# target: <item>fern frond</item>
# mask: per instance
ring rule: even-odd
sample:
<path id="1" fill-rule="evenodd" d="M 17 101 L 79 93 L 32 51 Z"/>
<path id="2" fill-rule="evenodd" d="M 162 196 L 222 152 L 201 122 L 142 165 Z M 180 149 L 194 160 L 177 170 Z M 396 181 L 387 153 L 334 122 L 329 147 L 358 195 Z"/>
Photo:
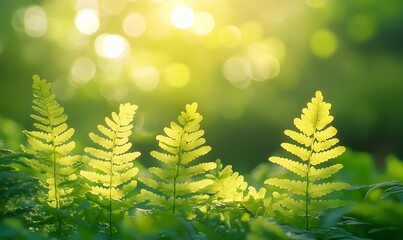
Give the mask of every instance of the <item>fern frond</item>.
<path id="1" fill-rule="evenodd" d="M 288 143 L 282 143 L 281 147 L 298 158 L 298 161 L 279 157 L 270 157 L 269 161 L 278 164 L 302 178 L 303 181 L 272 178 L 265 181 L 265 184 L 271 185 L 288 191 L 292 195 L 273 194 L 274 198 L 278 203 L 276 206 L 278 211 L 287 214 L 294 211 L 297 216 L 305 216 L 306 228 L 309 229 L 309 216 L 316 213 L 319 208 L 314 205 L 323 203 L 318 200 L 310 200 L 313 198 L 319 198 L 333 192 L 341 190 L 349 186 L 348 184 L 340 182 L 323 182 L 319 184 L 314 182 L 328 178 L 340 170 L 344 166 L 341 164 L 328 165 L 327 167 L 320 167 L 320 165 L 339 156 L 345 151 L 345 147 L 335 145 L 340 141 L 335 136 L 337 132 L 336 128 L 328 125 L 335 119 L 330 114 L 331 105 L 323 101 L 323 97 L 321 92 L 317 91 L 312 99 L 302 111 L 301 118 L 294 118 L 294 124 L 299 131 L 288 130 L 284 131 L 286 135 L 296 142 L 296 144 Z M 328 201 L 327 204 L 337 203 L 334 201 Z"/>
<path id="2" fill-rule="evenodd" d="M 283 148 L 287 151 L 300 158 L 301 160 L 306 161 L 310 156 L 310 151 L 307 149 L 303 147 L 300 147 L 296 145 L 287 143 L 282 143 L 281 146 Z"/>
<path id="3" fill-rule="evenodd" d="M 333 208 L 339 207 L 347 204 L 344 202 L 343 201 L 338 199 L 320 200 L 314 199 L 316 200 L 311 200 L 311 203 L 309 207 L 309 211 L 312 212 L 320 212 Z"/>
<path id="4" fill-rule="evenodd" d="M 141 189 L 140 193 L 138 196 L 138 201 L 141 202 L 148 200 L 148 205 L 153 206 L 160 206 L 160 207 L 164 206 L 167 202 L 167 201 L 166 197 L 159 194 L 154 193 L 150 191 L 143 189 Z"/>
<path id="5" fill-rule="evenodd" d="M 27 164 L 34 170 L 44 190 L 45 197 L 40 199 L 46 199 L 48 206 L 59 209 L 69 205 L 74 201 L 73 189 L 70 183 L 72 179 L 78 179 L 75 173 L 76 168 L 79 163 L 79 156 L 73 156 L 69 154 L 75 149 L 75 142 L 71 140 L 74 134 L 74 129 L 68 127 L 66 122 L 68 118 L 64 112 L 64 108 L 56 101 L 55 96 L 51 91 L 51 83 L 47 83 L 45 79 L 41 80 L 39 76 L 33 75 L 33 110 L 37 113 L 30 115 L 36 121 L 33 125 L 37 130 L 29 131 L 25 130 L 24 132 L 27 137 L 29 147 L 22 147 L 25 152 L 37 156 L 31 159 L 26 159 Z"/>
<path id="6" fill-rule="evenodd" d="M 312 140 L 311 138 L 306 136 L 305 134 L 290 130 L 286 130 L 285 129 L 284 134 L 289 137 L 293 140 L 306 147 L 309 147 L 310 143 L 311 145 Z"/>
<path id="7" fill-rule="evenodd" d="M 196 193 L 210 185 L 214 183 L 214 181 L 210 179 L 202 179 L 202 180 L 190 182 L 176 183 L 176 193 L 178 196 L 192 193 Z"/>
<path id="8" fill-rule="evenodd" d="M 328 194 L 332 192 L 341 190 L 346 188 L 350 186 L 349 184 L 342 182 L 328 182 L 330 183 L 317 184 L 313 184 L 313 183 L 309 185 L 309 190 L 308 188 L 309 196 L 312 198 L 317 198 Z"/>
<path id="9" fill-rule="evenodd" d="M 111 117 L 105 117 L 105 125 L 98 125 L 97 128 L 103 136 L 93 133 L 89 134 L 90 139 L 99 147 L 87 147 L 83 150 L 88 154 L 85 158 L 88 166 L 88 170 L 81 170 L 80 174 L 90 182 L 90 194 L 94 195 L 90 199 L 99 198 L 98 203 L 107 203 L 107 207 L 109 214 L 109 220 L 110 234 L 112 234 L 112 215 L 119 209 L 123 212 L 127 212 L 128 208 L 132 206 L 134 202 L 128 202 L 128 199 L 133 199 L 133 192 L 137 185 L 136 176 L 138 172 L 138 168 L 134 167 L 133 161 L 140 156 L 140 152 L 128 152 L 132 145 L 128 140 L 132 132 L 133 127 L 132 123 L 137 106 L 128 103 L 119 105 L 119 113 L 112 112 Z"/>
<path id="10" fill-rule="evenodd" d="M 280 165 L 294 173 L 302 177 L 305 177 L 307 173 L 308 165 L 295 161 L 286 158 L 276 157 L 274 156 L 269 158 L 269 161 Z"/>
<path id="11" fill-rule="evenodd" d="M 345 147 L 341 146 L 338 146 L 336 147 L 326 151 L 312 153 L 310 162 L 312 166 L 313 165 L 317 165 L 339 156 L 346 151 Z"/>
<path id="12" fill-rule="evenodd" d="M 182 174 L 179 176 L 178 177 L 179 180 L 185 180 L 201 174 L 205 174 L 207 172 L 216 168 L 216 163 L 212 162 L 205 162 L 207 163 L 202 163 L 192 166 L 182 169 L 184 170 L 179 170 Z"/>
<path id="13" fill-rule="evenodd" d="M 286 179 L 271 178 L 269 179 L 268 179 L 263 183 L 275 186 L 286 190 L 298 195 L 304 196 L 305 194 L 307 181 L 297 181 Z"/>
<path id="14" fill-rule="evenodd" d="M 314 182 L 315 181 L 321 180 L 330 177 L 344 167 L 343 166 L 342 164 L 336 164 L 325 168 L 321 168 L 317 169 L 316 168 L 312 166 L 310 169 L 310 180 Z"/>
<path id="15" fill-rule="evenodd" d="M 296 200 L 293 198 L 289 197 L 289 195 L 284 193 L 285 194 L 280 194 L 277 192 L 273 192 L 273 196 L 277 203 L 283 208 L 286 213 L 287 211 L 287 215 L 305 216 L 305 202 L 302 200 Z"/>
<path id="16" fill-rule="evenodd" d="M 170 127 L 165 127 L 164 130 L 165 135 L 158 135 L 155 139 L 159 141 L 159 147 L 163 150 L 159 151 L 151 151 L 150 155 L 159 161 L 163 167 L 152 167 L 148 170 L 154 178 L 143 177 L 138 179 L 143 183 L 161 196 L 160 201 L 155 201 L 148 199 L 151 205 L 158 204 L 161 208 L 170 209 L 174 214 L 177 209 L 185 211 L 185 209 L 195 206 L 190 204 L 196 203 L 201 199 L 206 199 L 202 196 L 206 188 L 214 182 L 210 179 L 204 179 L 202 175 L 217 167 L 216 164 L 212 162 L 191 165 L 192 162 L 211 151 L 211 146 L 205 146 L 204 131 L 200 129 L 200 123 L 203 118 L 197 111 L 198 103 L 193 103 L 185 106 L 185 110 L 178 117 L 178 123 L 174 122 L 170 122 Z M 150 196 L 149 191 L 143 190 L 144 194 Z M 165 199 L 164 203 L 160 202 Z"/>
<path id="17" fill-rule="evenodd" d="M 247 189 L 248 185 L 245 181 L 243 176 L 237 172 L 233 172 L 231 164 L 224 167 L 220 160 L 216 160 L 217 168 L 206 176 L 215 182 L 206 188 L 207 192 L 211 195 L 210 200 L 211 204 L 220 204 L 234 202 L 240 202 L 244 201 L 246 189 Z"/>

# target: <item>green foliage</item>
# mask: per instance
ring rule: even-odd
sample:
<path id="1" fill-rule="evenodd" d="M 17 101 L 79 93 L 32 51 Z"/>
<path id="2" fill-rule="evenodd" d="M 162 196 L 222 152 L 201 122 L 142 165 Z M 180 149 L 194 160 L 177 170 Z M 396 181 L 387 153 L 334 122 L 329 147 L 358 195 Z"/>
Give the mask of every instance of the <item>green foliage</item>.
<path id="1" fill-rule="evenodd" d="M 133 126 L 132 122 L 137 106 L 127 103 L 120 105 L 118 114 L 112 111 L 112 118 L 105 117 L 105 121 L 106 125 L 98 125 L 97 128 L 103 135 L 99 135 L 91 132 L 89 136 L 92 141 L 100 147 L 98 148 L 88 147 L 83 150 L 88 154 L 85 158 L 86 163 L 90 170 L 81 170 L 80 174 L 90 182 L 90 191 L 86 196 L 98 205 L 108 211 L 110 232 L 112 234 L 112 229 L 113 217 L 119 218 L 119 216 L 127 214 L 127 209 L 135 203 L 135 196 L 134 191 L 137 185 L 135 177 L 138 172 L 138 168 L 134 166 L 133 161 L 140 156 L 140 152 L 129 152 L 132 145 L 129 141 L 132 131 Z"/>
<path id="2" fill-rule="evenodd" d="M 178 117 L 178 123 L 171 122 L 170 127 L 163 128 L 166 135 L 159 135 L 155 138 L 159 141 L 159 146 L 164 152 L 153 151 L 149 154 L 162 163 L 163 167 L 152 167 L 147 170 L 152 175 L 148 177 L 139 177 L 139 180 L 149 187 L 152 191 L 141 189 L 142 198 L 149 201 L 149 205 L 172 211 L 173 214 L 178 210 L 184 212 L 188 209 L 198 205 L 209 198 L 204 189 L 208 186 L 214 183 L 214 181 L 202 176 L 216 167 L 216 163 L 212 162 L 201 163 L 196 165 L 191 165 L 196 159 L 206 154 L 211 150 L 211 146 L 205 146 L 204 131 L 200 129 L 200 123 L 203 118 L 197 111 L 198 103 L 186 104 L 185 110 Z"/>
<path id="3" fill-rule="evenodd" d="M 205 175 L 210 179 L 213 180 L 213 184 L 212 184 L 206 188 L 207 193 L 211 194 L 210 201 L 213 204 L 221 204 L 231 202 L 239 202 L 243 201 L 244 197 L 244 193 L 248 185 L 246 181 L 245 183 L 244 177 L 237 172 L 233 172 L 231 164 L 224 167 L 220 160 L 217 160 L 216 163 L 217 167 L 208 174 Z"/>
<path id="4" fill-rule="evenodd" d="M 259 218 L 254 220 L 249 223 L 250 227 L 250 232 L 247 234 L 246 239 L 250 240 L 267 239 L 279 239 L 277 240 L 285 239 L 289 239 L 289 238 L 286 234 L 277 224 L 271 223 L 261 218 Z"/>
<path id="5" fill-rule="evenodd" d="M 21 158 L 32 158 L 32 156 L 28 154 L 20 153 L 16 153 L 12 151 L 4 149 L 0 149 L 0 179 L 1 183 L 0 188 L 0 219 L 13 216 L 19 216 L 29 209 L 33 205 L 29 204 L 20 204 L 25 202 L 30 196 L 34 196 L 37 189 L 36 186 L 37 182 L 32 177 L 28 176 L 23 173 L 19 172 L 17 167 L 20 165 L 25 165 Z"/>
<path id="6" fill-rule="evenodd" d="M 54 208 L 59 209 L 65 206 L 72 204 L 76 195 L 74 193 L 74 188 L 71 184 L 78 178 L 75 172 L 80 157 L 69 155 L 75 147 L 75 142 L 70 140 L 74 133 L 74 129 L 68 127 L 66 122 L 68 117 L 64 113 L 64 109 L 55 99 L 55 95 L 51 93 L 51 84 L 46 82 L 46 80 L 41 80 L 39 76 L 33 75 L 33 108 L 36 113 L 30 116 L 37 122 L 32 125 L 37 129 L 32 131 L 24 131 L 27 137 L 28 143 L 28 147 L 21 146 L 25 152 L 33 155 L 36 157 L 25 159 L 29 168 L 24 168 L 25 171 L 32 174 L 40 180 L 40 183 L 43 188 L 44 195 L 38 200 Z"/>
<path id="7" fill-rule="evenodd" d="M 322 166 L 329 161 L 337 157 L 345 151 L 345 147 L 339 146 L 334 146 L 340 141 L 335 137 L 337 130 L 333 127 L 328 125 L 333 121 L 333 117 L 329 113 L 331 105 L 323 101 L 323 97 L 321 92 L 317 91 L 312 101 L 307 104 L 307 108 L 303 108 L 301 118 L 294 118 L 294 124 L 299 131 L 287 130 L 283 133 L 299 144 L 283 143 L 280 146 L 290 153 L 298 157 L 300 161 L 292 160 L 288 158 L 276 157 L 270 157 L 269 161 L 280 165 L 304 180 L 296 180 L 273 178 L 266 179 L 265 183 L 286 190 L 288 193 L 281 194 L 277 192 L 273 192 L 274 203 L 272 208 L 287 216 L 305 216 L 306 229 L 309 229 L 309 218 L 313 215 L 329 208 L 333 208 L 341 205 L 341 200 L 322 200 L 320 198 L 329 194 L 349 187 L 349 184 L 342 182 L 331 182 L 325 180 L 343 168 L 343 164 L 337 164 Z"/>
<path id="8" fill-rule="evenodd" d="M 324 102 L 320 91 L 293 122 L 299 131 L 286 130 L 285 134 L 297 143 L 280 144 L 286 151 L 297 157 L 298 162 L 291 157 L 269 157 L 270 161 L 276 165 L 261 164 L 249 175 L 244 176 L 233 170 L 231 165 L 225 166 L 220 161 L 199 163 L 194 162 L 210 151 L 211 147 L 205 145 L 204 131 L 199 128 L 203 118 L 197 111 L 197 103 L 188 104 L 178 118 L 178 122 L 171 122 L 170 126 L 164 129 L 165 135 L 156 136 L 161 151 L 151 151 L 151 155 L 161 164 L 146 170 L 134 161 L 140 156 L 140 152 L 131 152 L 132 144 L 129 140 L 132 133 L 133 121 L 137 106 L 128 103 L 120 105 L 119 112 L 105 118 L 105 125 L 98 125 L 99 134 L 90 132 L 89 137 L 97 147 L 86 147 L 81 157 L 70 155 L 76 144 L 70 139 L 75 131 L 66 125 L 67 117 L 51 92 L 51 84 L 34 75 L 33 91 L 34 95 L 34 131 L 24 131 L 28 138 L 28 147 L 23 147 L 24 153 L 18 153 L 0 148 L 0 239 L 13 239 L 225 239 L 399 239 L 403 234 L 403 184 L 397 180 L 401 180 L 402 162 L 392 154 L 387 158 L 385 174 L 376 169 L 371 155 L 350 151 L 335 159 L 345 151 L 344 147 L 337 146 L 336 129 L 329 125 L 333 119 L 329 114 L 330 104 Z M 271 197 L 266 197 L 266 189 L 283 189 L 287 192 L 273 192 Z M 344 199 L 357 201 L 355 205 L 339 206 L 344 204 Z M 137 180 L 141 181 L 147 189 L 137 190 Z M 349 187 L 345 179 L 357 185 Z M 260 189 L 264 181 L 269 187 Z M 295 228 L 304 223 L 306 229 Z M 79 158 L 85 160 L 85 165 L 81 165 Z M 334 174 L 344 167 L 342 174 Z M 372 183 L 386 180 L 390 182 Z"/>
<path id="9" fill-rule="evenodd" d="M 209 208 L 219 208 L 224 206 L 231 205 L 236 208 L 242 208 L 244 209 L 243 213 L 247 212 L 253 216 L 268 216 L 267 208 L 269 205 L 270 199 L 266 199 L 266 189 L 261 187 L 258 191 L 253 187 L 248 185 L 243 176 L 237 172 L 233 172 L 231 164 L 224 167 L 220 160 L 216 160 L 217 168 L 213 170 L 208 174 L 205 175 L 215 182 L 206 188 L 207 191 L 210 195 L 209 204 Z"/>

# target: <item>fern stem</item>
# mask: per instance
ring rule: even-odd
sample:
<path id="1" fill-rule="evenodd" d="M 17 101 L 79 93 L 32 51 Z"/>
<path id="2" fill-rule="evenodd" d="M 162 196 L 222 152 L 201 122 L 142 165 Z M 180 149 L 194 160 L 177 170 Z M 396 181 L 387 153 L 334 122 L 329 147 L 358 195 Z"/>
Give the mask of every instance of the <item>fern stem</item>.
<path id="1" fill-rule="evenodd" d="M 306 177 L 306 181 L 307 181 L 305 193 L 306 193 L 305 198 L 305 212 L 306 226 L 306 230 L 309 230 L 309 208 L 308 210 L 309 204 L 309 183 L 310 183 L 309 179 L 309 175 L 310 163 L 308 163 L 308 169 Z"/>
<path id="2" fill-rule="evenodd" d="M 110 170 L 110 175 L 109 184 L 110 182 L 109 189 L 109 233 L 111 237 L 112 235 L 112 173 L 113 175 L 112 168 L 113 166 L 112 161 L 112 157 L 110 163 L 111 172 Z"/>
<path id="3" fill-rule="evenodd" d="M 49 124 L 51 129 L 52 141 L 52 156 L 51 154 L 53 165 L 53 173 L 54 191 L 54 195 L 56 203 L 56 209 L 59 210 L 61 206 L 60 206 L 58 193 L 57 176 L 57 169 L 56 152 L 56 148 L 54 132 L 53 133 L 54 127 L 52 123 L 52 119 L 49 117 L 51 113 L 50 112 L 48 107 L 47 104 L 43 104 L 46 106 L 46 111 L 48 115 Z M 59 211 L 57 215 L 58 221 L 58 227 L 59 232 L 61 231 L 62 227 L 62 221 L 60 216 L 60 212 Z"/>
<path id="4" fill-rule="evenodd" d="M 176 169 L 176 174 L 174 178 L 173 189 L 173 204 L 172 211 L 173 215 L 175 213 L 176 203 L 176 182 L 179 170 L 179 164 L 177 164 Z"/>
<path id="5" fill-rule="evenodd" d="M 176 166 L 176 173 L 174 178 L 173 189 L 173 207 L 172 212 L 174 215 L 176 208 L 176 186 L 177 178 L 179 175 L 179 169 L 182 157 L 182 150 L 180 146 L 178 152 L 178 162 Z M 182 137 L 181 135 L 181 139 L 182 141 Z"/>
<path id="6" fill-rule="evenodd" d="M 113 159 L 115 155 L 114 151 L 112 150 L 112 155 L 110 159 L 110 164 L 109 183 L 109 235 L 112 236 L 112 213 L 112 192 L 113 168 Z M 116 145 L 116 140 L 118 137 L 118 133 L 116 130 L 112 141 L 112 149 L 114 149 L 115 149 Z M 122 127 L 120 123 L 118 123 L 118 129 L 122 129 L 120 128 Z M 119 117 L 120 119 L 120 116 Z"/>
<path id="7" fill-rule="evenodd" d="M 110 165 L 109 182 L 109 235 L 112 236 L 112 188 L 113 170 L 113 158 L 115 154 L 113 153 L 111 158 L 110 159 Z M 116 145 L 116 143 L 117 133 L 115 133 L 113 140 L 112 149 L 114 149 Z M 120 129 L 120 124 L 119 127 Z"/>
<path id="8" fill-rule="evenodd" d="M 308 163 L 307 170 L 306 179 L 307 185 L 306 183 L 305 198 L 305 212 L 306 226 L 306 230 L 309 230 L 309 201 L 310 203 L 309 189 L 310 179 L 309 179 L 311 164 L 311 160 L 314 149 L 313 147 L 315 142 L 316 136 L 316 128 L 319 117 L 318 115 L 319 111 L 317 111 L 316 114 L 316 120 L 313 127 L 314 129 L 312 136 L 312 140 L 310 146 L 310 151 L 308 159 Z"/>

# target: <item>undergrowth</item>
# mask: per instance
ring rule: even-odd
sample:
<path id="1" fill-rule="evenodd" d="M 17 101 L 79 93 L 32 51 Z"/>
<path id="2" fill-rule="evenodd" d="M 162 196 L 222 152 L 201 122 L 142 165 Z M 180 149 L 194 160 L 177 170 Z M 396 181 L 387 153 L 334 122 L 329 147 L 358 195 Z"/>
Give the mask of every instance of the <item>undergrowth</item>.
<path id="1" fill-rule="evenodd" d="M 330 125 L 334 118 L 330 114 L 331 104 L 325 102 L 321 92 L 317 91 L 312 99 L 302 111 L 301 117 L 293 119 L 296 130 L 288 130 L 284 132 L 293 142 L 280 144 L 285 151 L 269 158 L 269 162 L 259 165 L 246 177 L 233 170 L 231 165 L 223 165 L 220 160 L 207 161 L 211 147 L 207 145 L 202 124 L 203 117 L 198 111 L 198 103 L 187 104 L 176 120 L 171 122 L 156 138 L 160 149 L 151 151 L 147 161 L 152 167 L 146 169 L 136 160 L 141 153 L 132 149 L 136 144 L 131 137 L 137 106 L 129 103 L 121 104 L 118 111 L 105 118 L 105 124 L 96 126 L 99 133 L 90 132 L 88 136 L 94 144 L 81 150 L 75 147 L 74 130 L 67 125 L 68 116 L 51 91 L 51 84 L 35 75 L 33 79 L 33 130 L 23 131 L 27 137 L 27 144 L 22 144 L 22 151 L 0 148 L 0 239 L 7 239 L 237 239 L 399 239 L 403 234 L 403 187 L 401 173 L 396 169 L 403 169 L 403 163 L 391 155 L 386 161 L 386 172 L 380 175 L 370 156 L 338 146 L 337 129 Z"/>

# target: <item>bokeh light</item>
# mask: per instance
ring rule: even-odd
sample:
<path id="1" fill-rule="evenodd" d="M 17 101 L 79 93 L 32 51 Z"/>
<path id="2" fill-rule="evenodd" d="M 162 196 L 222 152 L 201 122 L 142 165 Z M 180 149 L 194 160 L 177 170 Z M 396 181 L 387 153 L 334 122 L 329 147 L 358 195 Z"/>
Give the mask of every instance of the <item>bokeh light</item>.
<path id="1" fill-rule="evenodd" d="M 190 28 L 193 24 L 195 20 L 195 14 L 192 8 L 189 7 L 184 5 L 177 5 L 172 11 L 170 15 L 170 19 L 172 24 L 176 27 L 181 29 L 185 29 Z"/>
<path id="2" fill-rule="evenodd" d="M 338 42 L 336 37 L 331 31 L 324 29 L 316 31 L 316 32 L 312 35 L 310 43 L 311 49 L 313 53 L 319 57 L 326 58 L 332 56 L 335 52 L 337 48 Z"/>
<path id="3" fill-rule="evenodd" d="M 243 40 L 248 43 L 253 43 L 257 41 L 261 40 L 264 34 L 264 30 L 263 25 L 257 22 L 253 21 L 249 21 L 245 23 L 244 23 L 241 28 L 241 32 L 243 37 Z"/>
<path id="4" fill-rule="evenodd" d="M 225 62 L 223 68 L 223 73 L 225 77 L 233 86 L 241 88 L 244 88 L 250 85 L 250 78 L 251 68 L 249 63 L 248 60 L 241 57 L 232 57 Z"/>
<path id="5" fill-rule="evenodd" d="M 307 5 L 313 8 L 318 8 L 322 7 L 326 4 L 326 0 L 306 0 Z"/>
<path id="6" fill-rule="evenodd" d="M 80 10 L 79 10 L 75 18 L 75 25 L 78 31 L 85 35 L 91 35 L 98 31 L 99 27 L 99 19 L 97 11 L 96 11 L 92 9 L 82 9 Z"/>
<path id="7" fill-rule="evenodd" d="M 80 84 L 84 84 L 91 80 L 95 76 L 96 70 L 96 66 L 94 62 L 90 59 L 85 57 L 79 57 L 73 64 L 70 71 L 70 77 L 73 82 Z"/>
<path id="8" fill-rule="evenodd" d="M 227 48 L 232 48 L 236 46 L 240 43 L 242 35 L 242 34 L 238 27 L 231 25 L 224 27 L 220 30 L 219 37 L 219 41 L 221 45 Z"/>
<path id="9" fill-rule="evenodd" d="M 200 12 L 196 14 L 194 23 L 192 26 L 192 30 L 195 34 L 202 35 L 206 35 L 208 34 L 214 29 L 215 23 L 214 17 L 209 13 L 207 12 Z"/>
<path id="10" fill-rule="evenodd" d="M 70 99 L 73 98 L 76 92 L 76 88 L 73 86 L 72 86 L 71 82 L 62 77 L 60 77 L 55 80 L 52 85 L 52 90 L 58 99 L 63 100 L 65 101 Z"/>
<path id="11" fill-rule="evenodd" d="M 355 15 L 349 22 L 347 26 L 347 32 L 350 38 L 351 37 L 354 41 L 359 42 L 365 42 L 372 38 L 375 35 L 377 26 L 376 20 L 371 15 L 367 15 L 359 14 L 360 15 Z"/>
<path id="12" fill-rule="evenodd" d="M 37 38 L 38 37 L 42 37 L 47 32 L 48 26 L 48 20 L 45 11 L 39 6 L 31 6 L 25 10 L 24 19 L 24 30 L 27 35 Z"/>
<path id="13" fill-rule="evenodd" d="M 132 73 L 132 76 L 137 87 L 142 90 L 145 91 L 150 91 L 154 89 L 158 86 L 160 79 L 160 75 L 158 71 L 155 67 L 145 65 L 147 66 L 140 66 L 134 69 Z"/>
<path id="14" fill-rule="evenodd" d="M 2 112 L 26 124 L 20 105 L 29 101 L 30 84 L 26 84 L 27 76 L 37 73 L 53 82 L 56 96 L 66 101 L 73 115 L 83 107 L 78 102 L 86 100 L 100 104 L 106 99 L 112 104 L 129 101 L 147 108 L 144 114 L 147 131 L 155 131 L 171 120 L 166 116 L 149 116 L 163 103 L 167 109 L 176 109 L 189 101 L 198 101 L 210 128 L 207 132 L 214 133 L 217 129 L 232 139 L 235 134 L 228 126 L 252 126 L 261 130 L 242 135 L 242 141 L 268 142 L 266 136 L 274 134 L 273 129 L 284 129 L 297 105 L 303 103 L 317 90 L 321 90 L 338 109 L 339 124 L 347 129 L 357 129 L 366 134 L 363 139 L 371 139 L 371 149 L 378 149 L 380 156 L 389 149 L 401 151 L 397 146 L 402 146 L 403 132 L 397 130 L 403 113 L 388 110 L 382 106 L 397 104 L 393 97 L 400 95 L 403 58 L 402 51 L 403 1 L 398 1 L 388 4 L 376 0 L 349 1 L 303 0 L 296 4 L 291 0 L 253 0 L 249 1 L 215 0 L 192 1 L 178 0 L 79 0 L 64 1 L 42 0 L 38 1 L 2 1 L 0 9 L 0 74 L 0 105 Z M 214 136 L 211 143 L 229 148 L 227 156 L 222 156 L 223 161 L 247 155 L 238 149 L 243 149 Z M 248 143 L 245 152 L 257 154 L 256 159 L 265 159 L 270 149 L 262 149 L 260 154 Z M 343 137 L 350 145 L 359 142 L 358 135 L 350 135 L 348 130 Z M 9 89 L 21 89 L 18 101 L 8 101 L 14 97 Z M 87 126 L 76 124 L 77 131 L 86 132 Z M 382 135 L 378 129 L 385 129 L 391 136 Z M 343 109 L 344 104 L 348 104 L 349 108 Z M 213 157 L 221 158 L 218 152 Z"/>
<path id="15" fill-rule="evenodd" d="M 77 11 L 80 11 L 82 9 L 92 9 L 98 11 L 99 9 L 99 0 L 77 0 L 75 4 L 75 7 Z"/>
<path id="16" fill-rule="evenodd" d="M 126 5 L 124 0 L 101 0 L 101 7 L 103 11 L 111 15 L 114 15 L 118 14 L 124 10 L 125 6 Z"/>
<path id="17" fill-rule="evenodd" d="M 252 60 L 252 66 L 251 71 L 252 79 L 256 81 L 263 81 L 269 79 L 271 79 L 277 77 L 280 72 L 280 64 L 278 60 L 275 56 L 271 55 L 262 55 Z"/>
<path id="18" fill-rule="evenodd" d="M 98 72 L 102 73 L 103 78 L 101 79 L 105 80 L 105 83 L 109 84 L 113 84 L 118 82 L 122 75 L 123 69 L 123 65 L 121 61 L 111 61 L 110 59 L 106 58 L 99 58 L 97 62 L 97 67 L 99 67 L 100 71 Z"/>
<path id="19" fill-rule="evenodd" d="M 247 54 L 249 58 L 255 58 L 259 56 L 266 55 L 271 55 L 276 56 L 276 57 L 281 63 L 286 57 L 286 49 L 284 44 L 283 41 L 277 38 L 267 38 L 249 45 L 248 46 L 246 50 Z"/>
<path id="20" fill-rule="evenodd" d="M 165 68 L 164 73 L 164 77 L 166 81 L 170 86 L 175 87 L 182 87 L 186 85 L 190 80 L 191 74 L 190 70 L 188 66 L 182 63 L 172 63 Z"/>
<path id="21" fill-rule="evenodd" d="M 25 33 L 24 26 L 24 21 L 25 9 L 22 8 L 15 11 L 12 16 L 12 22 L 11 22 L 14 29 L 15 30 L 22 33 Z"/>
<path id="22" fill-rule="evenodd" d="M 127 54 L 129 45 L 128 44 L 126 39 L 119 35 L 109 34 L 102 34 L 96 38 L 95 47 L 97 54 L 102 57 L 109 58 L 118 58 L 123 56 Z"/>
<path id="23" fill-rule="evenodd" d="M 124 32 L 129 36 L 132 37 L 138 37 L 142 35 L 145 32 L 146 28 L 146 22 L 144 18 L 141 14 L 137 13 L 133 13 L 127 16 L 126 16 L 122 24 Z"/>

